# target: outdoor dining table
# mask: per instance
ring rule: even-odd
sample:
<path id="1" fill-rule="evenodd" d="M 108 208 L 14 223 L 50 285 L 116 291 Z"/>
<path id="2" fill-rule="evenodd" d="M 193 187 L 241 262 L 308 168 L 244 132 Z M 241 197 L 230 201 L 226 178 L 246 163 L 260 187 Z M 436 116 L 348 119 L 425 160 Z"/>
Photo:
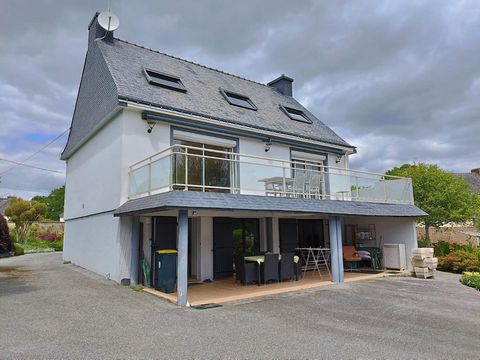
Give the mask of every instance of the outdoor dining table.
<path id="1" fill-rule="evenodd" d="M 316 248 L 308 247 L 306 248 L 296 248 L 297 252 L 298 250 L 302 256 L 303 262 L 304 264 L 303 269 L 304 273 L 309 270 L 317 271 L 321 278 L 323 278 L 320 270 L 320 266 L 325 266 L 329 275 L 331 276 L 328 262 L 329 258 L 330 248 Z"/>
<path id="2" fill-rule="evenodd" d="M 268 195 L 269 191 L 270 192 L 276 196 L 279 193 L 284 193 L 288 190 L 287 189 L 291 188 L 294 182 L 294 178 L 285 178 L 281 176 L 273 176 L 275 177 L 265 178 L 258 181 L 260 182 L 264 182 L 265 184 L 265 189 Z"/>
<path id="3" fill-rule="evenodd" d="M 259 265 L 257 266 L 258 272 L 258 278 L 257 285 L 260 286 L 261 276 L 261 268 L 260 270 L 261 265 L 264 261 L 265 260 L 265 256 L 261 255 L 257 255 L 253 256 L 248 256 L 244 257 L 244 260 L 247 262 L 255 262 Z M 296 264 L 300 260 L 298 256 L 295 255 L 294 257 L 294 261 Z M 281 254 L 279 254 L 279 260 L 281 260 Z"/>

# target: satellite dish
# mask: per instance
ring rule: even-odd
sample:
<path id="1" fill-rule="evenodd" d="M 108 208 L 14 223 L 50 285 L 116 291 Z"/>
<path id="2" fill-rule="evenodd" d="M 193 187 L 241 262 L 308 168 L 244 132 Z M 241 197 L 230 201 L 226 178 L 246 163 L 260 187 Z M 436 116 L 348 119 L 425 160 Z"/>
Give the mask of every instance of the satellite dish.
<path id="1" fill-rule="evenodd" d="M 106 12 L 101 12 L 98 16 L 97 20 L 100 26 L 108 32 L 116 30 L 119 26 L 119 21 L 118 17 L 114 14 L 110 12 L 104 11 Z"/>

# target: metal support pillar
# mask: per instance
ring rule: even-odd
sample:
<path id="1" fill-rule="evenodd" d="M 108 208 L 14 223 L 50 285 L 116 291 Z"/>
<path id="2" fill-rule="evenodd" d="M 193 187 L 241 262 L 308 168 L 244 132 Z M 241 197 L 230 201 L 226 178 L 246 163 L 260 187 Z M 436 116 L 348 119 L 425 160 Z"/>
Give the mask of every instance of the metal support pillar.
<path id="1" fill-rule="evenodd" d="M 188 210 L 179 210 L 178 219 L 178 246 L 177 269 L 177 305 L 183 307 L 187 306 L 187 302 L 188 300 L 187 296 L 188 278 Z"/>
<path id="2" fill-rule="evenodd" d="M 138 284 L 139 274 L 138 275 L 139 267 L 139 260 L 140 256 L 139 251 L 139 241 L 140 243 L 139 234 L 140 222 L 138 216 L 132 216 L 132 227 L 131 242 L 130 277 L 131 284 L 134 285 Z"/>
<path id="3" fill-rule="evenodd" d="M 329 232 L 330 238 L 331 260 L 331 267 L 332 281 L 335 283 L 340 283 L 344 282 L 343 252 L 341 221 L 340 216 L 331 216 L 329 219 Z"/>

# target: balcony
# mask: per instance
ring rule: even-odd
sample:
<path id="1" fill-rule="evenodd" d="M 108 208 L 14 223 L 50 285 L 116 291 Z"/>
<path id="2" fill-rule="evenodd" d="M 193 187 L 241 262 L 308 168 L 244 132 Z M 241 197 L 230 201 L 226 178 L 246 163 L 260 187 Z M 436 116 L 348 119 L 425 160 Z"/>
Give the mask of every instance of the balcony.
<path id="1" fill-rule="evenodd" d="M 324 166 L 316 162 L 303 161 L 299 162 L 235 153 L 227 151 L 183 145 L 173 145 L 165 150 L 130 166 L 129 171 L 129 198 L 131 199 L 174 190 L 229 193 L 293 198 L 323 199 L 398 204 L 413 204 L 413 195 L 411 179 L 342 168 Z"/>

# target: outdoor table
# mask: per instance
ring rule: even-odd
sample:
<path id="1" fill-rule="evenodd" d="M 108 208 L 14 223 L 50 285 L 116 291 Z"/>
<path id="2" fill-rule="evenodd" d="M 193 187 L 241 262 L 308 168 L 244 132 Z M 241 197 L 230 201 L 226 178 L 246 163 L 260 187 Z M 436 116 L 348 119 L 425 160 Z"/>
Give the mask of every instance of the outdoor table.
<path id="1" fill-rule="evenodd" d="M 265 178 L 258 181 L 260 182 L 264 182 L 265 184 L 265 188 L 267 195 L 269 191 L 273 193 L 275 196 L 279 193 L 286 193 L 288 188 L 290 187 L 291 188 L 293 184 L 294 180 L 295 179 L 289 178 L 285 178 L 281 176 L 273 176 L 275 177 Z"/>
<path id="2" fill-rule="evenodd" d="M 303 259 L 304 265 L 303 269 L 305 274 L 306 271 L 312 269 L 317 272 L 322 280 L 323 277 L 320 270 L 320 266 L 325 265 L 326 268 L 329 275 L 331 276 L 328 263 L 330 248 L 313 248 L 309 247 L 307 248 L 296 248 L 301 254 Z"/>
<path id="3" fill-rule="evenodd" d="M 247 262 L 255 262 L 257 263 L 258 275 L 258 279 L 257 285 L 260 286 L 261 276 L 261 272 L 260 268 L 262 263 L 264 262 L 265 258 L 263 255 L 260 255 L 256 256 L 248 256 L 244 257 L 244 260 Z M 299 259 L 299 257 L 295 255 L 294 258 L 294 262 L 297 263 L 298 263 Z M 279 254 L 279 260 L 281 260 L 281 254 Z"/>

